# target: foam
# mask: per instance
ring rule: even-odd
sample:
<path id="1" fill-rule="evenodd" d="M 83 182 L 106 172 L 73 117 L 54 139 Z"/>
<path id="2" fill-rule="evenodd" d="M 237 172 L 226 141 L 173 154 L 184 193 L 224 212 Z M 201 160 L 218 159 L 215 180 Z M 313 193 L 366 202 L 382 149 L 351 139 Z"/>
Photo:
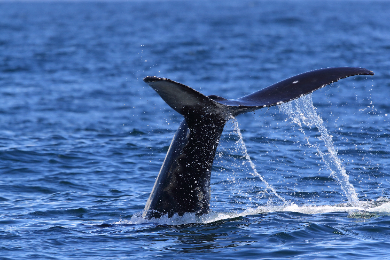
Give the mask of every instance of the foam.
<path id="1" fill-rule="evenodd" d="M 276 213 L 284 212 L 286 213 L 290 212 L 308 215 L 312 215 L 332 213 L 348 213 L 349 217 L 360 218 L 367 218 L 367 216 L 385 215 L 390 214 L 390 200 L 383 198 L 376 201 L 369 201 L 361 202 L 362 206 L 354 206 L 346 204 L 330 205 L 299 205 L 292 203 L 281 206 L 261 206 L 254 208 L 248 208 L 242 211 L 222 212 L 215 212 L 213 211 L 207 214 L 201 216 L 197 216 L 193 213 L 187 213 L 182 216 L 175 215 L 169 219 L 166 215 L 158 219 L 146 219 L 142 217 L 142 212 L 133 215 L 130 220 L 121 220 L 114 224 L 145 224 L 168 225 L 180 225 L 197 223 L 200 224 L 204 224 L 253 215 Z"/>

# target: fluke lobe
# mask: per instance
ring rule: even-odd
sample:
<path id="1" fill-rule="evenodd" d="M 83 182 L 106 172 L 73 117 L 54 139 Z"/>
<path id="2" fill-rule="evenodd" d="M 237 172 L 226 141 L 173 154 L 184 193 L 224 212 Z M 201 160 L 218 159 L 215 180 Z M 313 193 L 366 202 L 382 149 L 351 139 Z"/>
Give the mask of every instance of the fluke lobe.
<path id="1" fill-rule="evenodd" d="M 235 100 L 228 100 L 215 95 L 207 96 L 187 86 L 165 78 L 145 76 L 144 81 L 157 92 L 166 103 L 185 118 L 174 136 L 165 159 L 144 210 L 143 217 L 148 218 L 158 218 L 167 214 L 169 218 L 176 214 L 180 216 L 187 212 L 201 215 L 209 212 L 211 168 L 224 126 L 231 116 L 236 116 L 243 113 L 266 107 L 274 106 L 300 97 L 346 77 L 358 75 L 375 75 L 372 71 L 362 68 L 342 67 L 338 68 L 329 68 L 311 71 L 292 77 L 251 94 Z"/>

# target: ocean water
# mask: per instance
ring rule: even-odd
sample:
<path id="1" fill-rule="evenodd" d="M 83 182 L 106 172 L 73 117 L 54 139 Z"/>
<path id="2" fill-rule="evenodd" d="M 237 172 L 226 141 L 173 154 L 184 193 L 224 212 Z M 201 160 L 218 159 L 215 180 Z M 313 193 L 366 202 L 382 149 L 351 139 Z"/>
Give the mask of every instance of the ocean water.
<path id="1" fill-rule="evenodd" d="M 389 259 L 390 249 L 390 134 L 390 26 L 388 22 L 390 1 L 273 1 L 229 0 L 225 1 L 196 1 L 46 2 L 0 2 L 0 259 L 122 259 L 145 258 L 204 259 Z M 190 214 L 180 217 L 146 220 L 140 217 L 172 138 L 182 119 L 142 79 L 146 76 L 166 77 L 190 86 L 207 95 L 215 94 L 228 98 L 239 98 L 294 75 L 315 69 L 340 66 L 364 67 L 375 72 L 375 76 L 358 76 L 341 80 L 297 101 L 239 116 L 226 125 L 213 167 L 211 213 L 198 218 Z"/>

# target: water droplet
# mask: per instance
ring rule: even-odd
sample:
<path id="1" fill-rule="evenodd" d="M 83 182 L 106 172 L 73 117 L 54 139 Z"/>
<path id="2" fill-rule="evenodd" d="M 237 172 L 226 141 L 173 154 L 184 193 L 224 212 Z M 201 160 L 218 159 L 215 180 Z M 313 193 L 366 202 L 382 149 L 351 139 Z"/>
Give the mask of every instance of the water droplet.
<path id="1" fill-rule="evenodd" d="M 328 168 L 331 172 L 331 176 L 336 179 L 352 205 L 359 205 L 359 200 L 354 187 L 349 181 L 349 177 L 338 156 L 337 151 L 333 145 L 332 136 L 328 132 L 326 128 L 323 124 L 323 120 L 317 113 L 312 101 L 312 95 L 309 94 L 296 100 L 279 105 L 279 110 L 288 116 L 292 122 L 298 124 L 301 132 L 305 135 L 305 132 L 302 126 L 305 125 L 309 127 L 316 126 L 321 135 L 319 139 L 323 141 L 327 149 L 327 153 L 320 149 L 321 148 L 320 143 L 315 140 L 313 146 L 309 142 L 310 137 L 305 137 L 309 145 L 316 148 L 319 154 Z"/>

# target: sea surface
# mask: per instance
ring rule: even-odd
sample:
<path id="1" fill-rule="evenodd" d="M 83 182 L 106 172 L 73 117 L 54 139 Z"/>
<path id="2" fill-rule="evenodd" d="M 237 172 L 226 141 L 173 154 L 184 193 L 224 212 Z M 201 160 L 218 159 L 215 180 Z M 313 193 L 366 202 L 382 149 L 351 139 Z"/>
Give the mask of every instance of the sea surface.
<path id="1" fill-rule="evenodd" d="M 25 2 L 0 1 L 0 259 L 330 259 L 390 259 L 390 42 L 390 1 L 264 1 L 242 0 L 210 1 L 150 1 Z M 363 67 L 375 72 L 375 76 L 359 76 L 343 79 L 296 101 L 238 116 L 226 125 L 213 166 L 211 212 L 201 217 L 190 214 L 179 217 L 145 220 L 141 215 L 173 136 L 183 118 L 167 105 L 142 79 L 146 76 L 166 77 L 187 85 L 207 95 L 213 94 L 233 99 L 246 95 L 294 75 L 316 69 L 341 66 Z"/>

